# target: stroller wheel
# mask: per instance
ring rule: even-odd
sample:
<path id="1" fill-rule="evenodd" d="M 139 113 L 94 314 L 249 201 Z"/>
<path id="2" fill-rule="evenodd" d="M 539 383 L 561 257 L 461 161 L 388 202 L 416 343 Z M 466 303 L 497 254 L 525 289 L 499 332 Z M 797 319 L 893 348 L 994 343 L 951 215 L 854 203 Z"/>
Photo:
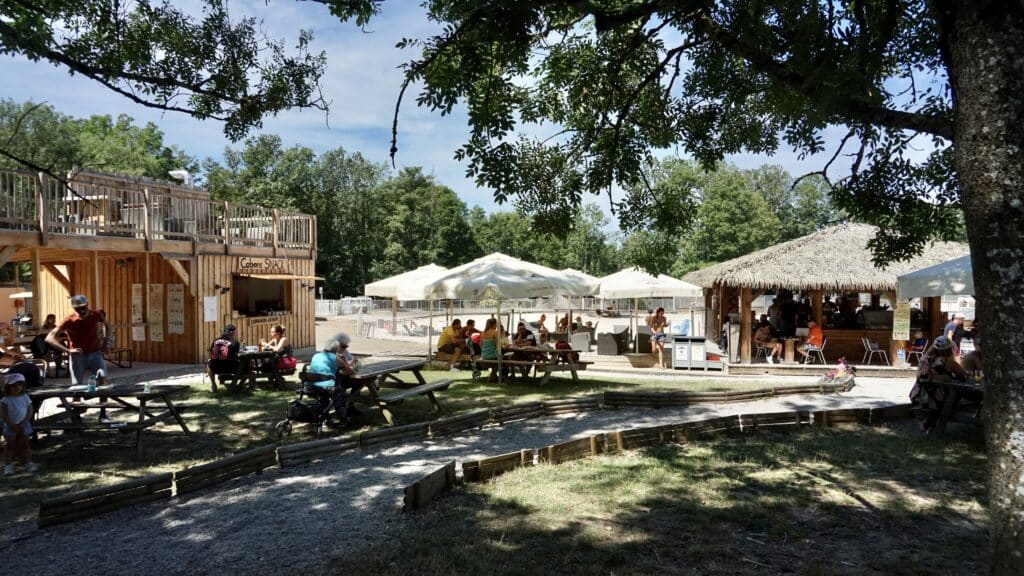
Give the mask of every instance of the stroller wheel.
<path id="1" fill-rule="evenodd" d="M 285 420 L 278 423 L 275 427 L 278 439 L 279 440 L 283 439 L 284 436 L 291 434 L 292 430 L 292 426 L 290 422 Z"/>

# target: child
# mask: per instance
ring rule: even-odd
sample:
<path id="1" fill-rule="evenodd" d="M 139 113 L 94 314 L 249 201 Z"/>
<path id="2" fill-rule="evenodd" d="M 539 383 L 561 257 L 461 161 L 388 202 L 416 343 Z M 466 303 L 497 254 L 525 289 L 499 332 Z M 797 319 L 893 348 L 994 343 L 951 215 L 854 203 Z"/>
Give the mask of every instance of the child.
<path id="1" fill-rule="evenodd" d="M 0 402 L 0 418 L 4 424 L 2 432 L 5 440 L 3 473 L 7 476 L 14 474 L 13 458 L 20 449 L 26 471 L 31 473 L 37 470 L 38 466 L 32 462 L 29 441 L 32 431 L 30 424 L 32 413 L 32 405 L 29 397 L 25 391 L 25 379 L 23 375 L 18 373 L 11 373 L 6 376 L 3 389 L 4 397 Z"/>
<path id="2" fill-rule="evenodd" d="M 911 350 L 916 351 L 924 351 L 927 340 L 923 336 L 923 334 L 920 330 L 914 333 L 915 338 L 911 345 Z"/>

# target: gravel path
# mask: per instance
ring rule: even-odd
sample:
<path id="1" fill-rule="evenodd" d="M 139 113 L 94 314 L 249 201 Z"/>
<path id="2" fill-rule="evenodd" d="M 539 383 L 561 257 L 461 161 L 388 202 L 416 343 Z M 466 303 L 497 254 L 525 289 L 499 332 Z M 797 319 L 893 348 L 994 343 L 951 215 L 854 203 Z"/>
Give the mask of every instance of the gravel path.
<path id="1" fill-rule="evenodd" d="M 534 448 L 601 432 L 749 412 L 886 406 L 905 402 L 912 382 L 892 379 L 860 379 L 852 392 L 827 397 L 808 395 L 729 405 L 705 405 L 676 409 L 603 411 L 530 420 L 427 442 L 368 448 L 316 463 L 247 477 L 182 498 L 125 509 L 93 519 L 25 533 L 0 550 L 6 573 L 24 576 L 51 574 L 244 574 L 321 574 L 332 557 L 384 539 L 404 521 L 400 509 L 402 488 L 445 462 L 491 456 L 524 448 Z"/>

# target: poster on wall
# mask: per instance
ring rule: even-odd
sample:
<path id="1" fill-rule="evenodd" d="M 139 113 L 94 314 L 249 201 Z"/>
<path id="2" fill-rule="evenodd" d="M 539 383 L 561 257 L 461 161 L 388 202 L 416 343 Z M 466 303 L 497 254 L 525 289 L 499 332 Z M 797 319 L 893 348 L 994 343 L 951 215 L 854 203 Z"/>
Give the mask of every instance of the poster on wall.
<path id="1" fill-rule="evenodd" d="M 143 285 L 140 283 L 132 283 L 131 316 L 131 324 L 142 324 L 144 321 L 144 304 Z"/>
<path id="2" fill-rule="evenodd" d="M 146 338 L 146 332 L 144 324 L 144 295 L 143 284 L 134 282 L 131 286 L 131 340 L 135 342 L 144 342 Z"/>
<path id="3" fill-rule="evenodd" d="M 217 296 L 205 296 L 203 299 L 203 304 L 204 322 L 217 322 Z"/>
<path id="4" fill-rule="evenodd" d="M 167 285 L 167 330 L 169 334 L 184 334 L 185 322 L 185 285 L 180 283 Z"/>
<path id="5" fill-rule="evenodd" d="M 164 318 L 163 299 L 164 289 L 163 284 L 150 284 L 149 289 L 149 330 L 150 340 L 154 342 L 162 342 L 164 339 L 164 331 L 163 322 Z"/>
<path id="6" fill-rule="evenodd" d="M 908 300 L 901 302 L 897 302 L 895 308 L 893 318 L 893 327 L 892 340 L 909 340 L 910 336 L 910 327 L 911 323 L 910 304 Z"/>

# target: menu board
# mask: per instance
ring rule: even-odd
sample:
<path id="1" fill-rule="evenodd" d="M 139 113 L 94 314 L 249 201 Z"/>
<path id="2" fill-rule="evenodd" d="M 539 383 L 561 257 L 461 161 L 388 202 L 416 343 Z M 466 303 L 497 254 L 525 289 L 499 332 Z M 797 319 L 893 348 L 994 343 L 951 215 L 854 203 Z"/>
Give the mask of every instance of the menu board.
<path id="1" fill-rule="evenodd" d="M 892 339 L 905 341 L 910 339 L 910 327 L 911 323 L 910 312 L 910 305 L 909 301 L 905 301 L 901 302 L 897 301 L 895 307 L 893 318 L 893 326 Z"/>
<path id="2" fill-rule="evenodd" d="M 167 332 L 170 334 L 184 334 L 185 322 L 185 285 L 180 283 L 167 284 Z"/>

